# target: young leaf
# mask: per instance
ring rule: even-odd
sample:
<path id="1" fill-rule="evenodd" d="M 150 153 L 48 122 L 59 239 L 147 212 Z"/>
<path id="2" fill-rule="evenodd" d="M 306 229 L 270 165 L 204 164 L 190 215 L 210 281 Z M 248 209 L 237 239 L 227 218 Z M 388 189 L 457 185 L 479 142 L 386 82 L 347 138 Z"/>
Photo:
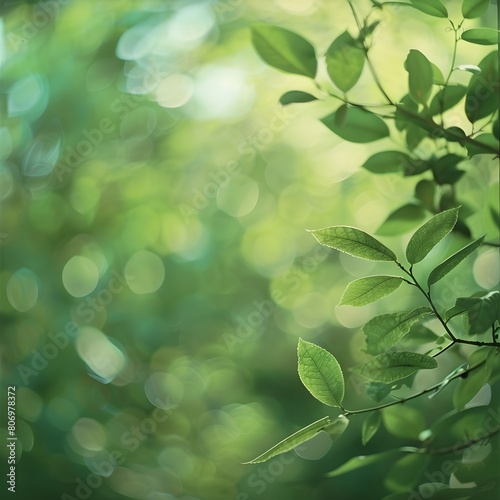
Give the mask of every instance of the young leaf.
<path id="1" fill-rule="evenodd" d="M 345 110 L 345 107 L 341 106 L 338 111 L 326 116 L 321 119 L 322 123 L 338 136 L 345 140 L 355 143 L 366 143 L 375 141 L 389 136 L 389 130 L 385 122 L 378 116 L 364 109 L 356 107 L 349 107 L 342 123 L 337 119 L 336 114 L 340 109 Z"/>
<path id="2" fill-rule="evenodd" d="M 483 347 L 472 353 L 468 361 L 468 367 L 474 366 L 483 361 L 485 362 L 482 365 L 470 372 L 466 378 L 461 378 L 456 387 L 453 396 L 453 404 L 456 409 L 462 409 L 479 391 L 489 380 L 491 376 L 496 353 L 494 349 Z"/>
<path id="3" fill-rule="evenodd" d="M 411 163 L 410 157 L 405 153 L 398 151 L 384 151 L 375 154 L 366 160 L 362 167 L 371 172 L 377 174 L 394 173 L 398 173 L 403 171 L 405 167 Z"/>
<path id="4" fill-rule="evenodd" d="M 489 329 L 499 317 L 500 311 L 500 292 L 494 291 L 481 296 L 476 296 L 457 299 L 454 307 L 447 311 L 446 316 L 448 320 L 455 316 L 465 313 L 467 318 L 466 327 L 468 335 L 474 335 L 482 333 Z"/>
<path id="5" fill-rule="evenodd" d="M 425 105 L 430 95 L 433 84 L 433 70 L 431 64 L 425 56 L 420 51 L 411 49 L 405 62 L 405 68 L 408 72 L 409 76 L 409 96 L 417 103 Z"/>
<path id="6" fill-rule="evenodd" d="M 362 426 L 362 444 L 366 445 L 376 433 L 380 426 L 382 418 L 380 411 L 372 411 L 364 420 Z"/>
<path id="7" fill-rule="evenodd" d="M 403 234 L 413 229 L 421 223 L 426 217 L 426 211 L 422 206 L 410 203 L 402 206 L 390 214 L 387 218 L 377 230 L 376 234 L 383 236 L 391 236 Z"/>
<path id="8" fill-rule="evenodd" d="M 351 369 L 356 374 L 373 381 L 387 383 L 391 383 L 406 377 L 421 369 L 432 369 L 437 367 L 437 363 L 435 359 L 429 356 L 413 352 L 399 351 L 397 352 L 388 352 L 377 356 L 373 359 L 364 364 L 356 366 Z"/>
<path id="9" fill-rule="evenodd" d="M 324 245 L 335 249 L 356 257 L 374 261 L 396 261 L 396 255 L 388 248 L 370 235 L 359 229 L 347 226 L 333 226 L 328 228 L 310 231 L 318 242 Z"/>
<path id="10" fill-rule="evenodd" d="M 257 24 L 251 28 L 252 42 L 255 49 L 264 62 L 271 66 L 284 72 L 302 75 L 314 78 L 317 70 L 317 61 L 314 47 L 304 38 L 293 32 L 280 27 L 266 24 Z"/>
<path id="11" fill-rule="evenodd" d="M 363 69 L 365 57 L 364 51 L 357 41 L 346 31 L 335 39 L 326 52 L 326 62 L 327 70 L 331 80 L 341 91 L 346 92 L 352 88 L 360 78 Z"/>
<path id="12" fill-rule="evenodd" d="M 325 405 L 336 407 L 340 407 L 344 396 L 344 378 L 339 364 L 333 355 L 324 349 L 312 343 L 299 339 L 298 348 L 298 368 L 299 376 L 303 384 L 313 396 Z"/>
<path id="13" fill-rule="evenodd" d="M 324 431 L 328 433 L 332 441 L 337 441 L 347 428 L 349 424 L 349 420 L 343 415 L 339 415 L 335 420 L 325 426 Z"/>
<path id="14" fill-rule="evenodd" d="M 319 432 L 325 428 L 331 421 L 330 417 L 325 417 L 301 429 L 283 440 L 265 452 L 254 459 L 243 463 L 246 464 L 254 464 L 264 462 L 275 456 L 291 450 L 299 445 L 315 436 Z"/>
<path id="15" fill-rule="evenodd" d="M 495 89 L 495 84 L 498 80 L 498 51 L 493 51 L 482 59 L 478 66 L 480 67 L 481 73 L 472 77 L 468 85 L 465 103 L 465 112 L 468 119 L 472 123 L 489 115 L 498 110 L 498 88 Z"/>
<path id="16" fill-rule="evenodd" d="M 385 428 L 391 434 L 397 437 L 413 439 L 418 439 L 420 433 L 426 429 L 426 424 L 423 414 L 415 408 L 405 405 L 398 405 L 396 406 L 390 406 L 382 410 L 382 415 Z"/>
<path id="17" fill-rule="evenodd" d="M 456 68 L 459 70 L 469 72 L 473 74 L 481 74 L 481 70 L 478 66 L 474 65 L 466 64 L 462 64 L 464 65 L 460 65 Z"/>
<path id="18" fill-rule="evenodd" d="M 480 17 L 487 10 L 491 0 L 464 0 L 462 6 L 462 14 L 464 18 L 469 19 Z"/>
<path id="19" fill-rule="evenodd" d="M 363 330 L 365 337 L 366 335 L 367 352 L 374 355 L 384 353 L 389 349 L 400 341 L 410 330 L 411 326 L 424 316 L 432 312 L 430 308 L 426 307 L 420 307 L 410 312 L 402 313 L 390 313 L 377 316 L 364 325 Z"/>
<path id="20" fill-rule="evenodd" d="M 461 101 L 465 95 L 467 90 L 465 86 L 461 85 L 448 85 L 439 91 L 433 98 L 429 107 L 429 110 L 432 117 L 451 108 Z"/>
<path id="21" fill-rule="evenodd" d="M 378 300 L 394 292 L 403 282 L 402 278 L 397 276 L 387 276 L 381 275 L 357 279 L 348 284 L 339 304 L 340 305 L 362 306 Z"/>
<path id="22" fill-rule="evenodd" d="M 494 45 L 498 44 L 498 42 L 500 31 L 492 28 L 473 28 L 463 32 L 461 38 L 467 42 L 482 45 Z"/>
<path id="23" fill-rule="evenodd" d="M 479 247 L 484 240 L 484 236 L 467 245 L 449 257 L 435 268 L 430 274 L 427 281 L 429 287 L 440 280 L 456 267 L 467 257 Z"/>
<path id="24" fill-rule="evenodd" d="M 406 249 L 406 256 L 409 263 L 413 265 L 423 260 L 436 244 L 453 229 L 458 219 L 458 212 L 459 208 L 453 208 L 439 213 L 418 229 L 411 238 Z"/>
<path id="25" fill-rule="evenodd" d="M 438 0 L 409 0 L 414 8 L 422 12 L 431 16 L 443 18 L 448 18 L 448 13 L 446 7 Z"/>
<path id="26" fill-rule="evenodd" d="M 336 469 L 327 474 L 328 477 L 336 477 L 355 470 L 384 460 L 393 460 L 396 455 L 400 453 L 413 453 L 417 452 L 417 448 L 407 447 L 402 448 L 371 455 L 354 457 Z"/>
<path id="27" fill-rule="evenodd" d="M 305 103 L 313 101 L 318 99 L 314 96 L 308 93 L 300 91 L 289 91 L 284 94 L 280 97 L 279 102 L 283 105 L 287 105 L 295 103 Z"/>

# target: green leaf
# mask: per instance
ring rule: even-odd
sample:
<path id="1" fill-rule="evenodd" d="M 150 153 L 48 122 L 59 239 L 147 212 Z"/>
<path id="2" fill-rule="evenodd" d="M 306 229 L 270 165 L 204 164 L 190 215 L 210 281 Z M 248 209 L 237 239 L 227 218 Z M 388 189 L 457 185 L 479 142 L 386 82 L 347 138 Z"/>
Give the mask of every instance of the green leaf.
<path id="1" fill-rule="evenodd" d="M 475 141 L 497 151 L 497 154 L 500 154 L 500 150 L 499 141 L 493 134 L 486 133 L 475 137 Z M 467 143 L 467 150 L 470 157 L 480 154 L 493 154 L 491 153 L 487 153 L 484 148 L 478 145 Z"/>
<path id="2" fill-rule="evenodd" d="M 376 174 L 395 173 L 401 172 L 412 162 L 408 154 L 398 151 L 385 151 L 374 154 L 366 160 L 362 167 L 371 172 Z"/>
<path id="3" fill-rule="evenodd" d="M 339 364 L 333 355 L 324 349 L 312 343 L 299 339 L 298 348 L 298 370 L 300 379 L 304 385 L 313 396 L 325 405 L 336 407 L 340 407 L 344 396 L 344 378 Z"/>
<path id="4" fill-rule="evenodd" d="M 407 128 L 408 123 L 411 123 L 410 118 L 404 111 L 418 114 L 418 104 L 414 102 L 407 93 L 401 100 L 398 104 L 396 109 L 395 116 L 395 123 L 397 130 L 401 131 Z"/>
<path id="5" fill-rule="evenodd" d="M 387 431 L 394 436 L 402 438 L 417 439 L 422 431 L 426 430 L 426 424 L 422 413 L 415 408 L 405 405 L 394 405 L 383 409 L 382 414 L 384 425 Z"/>
<path id="6" fill-rule="evenodd" d="M 457 374 L 463 372 L 467 366 L 466 362 L 456 368 L 444 378 L 437 389 L 428 396 L 429 399 L 432 399 L 438 395 L 454 378 Z"/>
<path id="7" fill-rule="evenodd" d="M 414 8 L 422 12 L 431 16 L 442 18 L 448 18 L 448 13 L 446 7 L 438 0 L 409 0 Z"/>
<path id="8" fill-rule="evenodd" d="M 396 492 L 406 492 L 406 496 L 419 477 L 424 470 L 430 459 L 426 454 L 416 453 L 401 457 L 389 470 L 385 478 L 384 483 L 385 487 Z"/>
<path id="9" fill-rule="evenodd" d="M 375 382 L 370 382 L 366 384 L 365 391 L 366 395 L 370 398 L 377 402 L 382 401 L 385 397 L 389 395 L 392 389 L 392 386 L 387 384 Z"/>
<path id="10" fill-rule="evenodd" d="M 408 72 L 409 76 L 409 94 L 414 102 L 425 105 L 430 95 L 433 84 L 433 71 L 432 66 L 428 59 L 420 51 L 411 49 L 405 62 L 405 68 Z"/>
<path id="11" fill-rule="evenodd" d="M 312 438 L 319 432 L 325 428 L 331 421 L 330 417 L 325 417 L 301 429 L 283 440 L 265 452 L 254 459 L 243 463 L 246 464 L 254 464 L 264 462 L 277 455 L 284 453 L 293 449 L 299 445 Z"/>
<path id="12" fill-rule="evenodd" d="M 416 184 L 415 191 L 415 196 L 422 204 L 426 209 L 430 211 L 434 211 L 435 202 L 434 201 L 436 189 L 435 183 L 427 179 L 423 179 Z"/>
<path id="13" fill-rule="evenodd" d="M 497 117 L 493 123 L 492 127 L 492 131 L 494 136 L 497 140 L 500 139 L 500 116 L 497 116 Z"/>
<path id="14" fill-rule="evenodd" d="M 500 291 L 493 291 L 484 295 L 462 298 L 457 299 L 454 307 L 445 313 L 448 320 L 457 315 L 466 314 L 467 320 L 467 332 L 470 336 L 482 333 L 489 329 L 499 317 L 500 309 Z"/>
<path id="15" fill-rule="evenodd" d="M 359 229 L 347 226 L 333 226 L 323 229 L 310 231 L 319 243 L 356 257 L 374 261 L 396 261 L 396 255 L 387 247 L 367 233 Z"/>
<path id="16" fill-rule="evenodd" d="M 429 109 L 431 116 L 434 116 L 451 108 L 460 102 L 465 96 L 467 89 L 464 85 L 448 85 L 435 94 L 431 102 Z"/>
<path id="17" fill-rule="evenodd" d="M 267 24 L 256 24 L 251 29 L 252 42 L 255 49 L 264 62 L 271 66 L 284 72 L 302 75 L 314 78 L 317 70 L 317 61 L 314 47 L 304 38 L 293 32 L 280 27 Z"/>
<path id="18" fill-rule="evenodd" d="M 385 122 L 378 116 L 366 110 L 355 107 L 348 107 L 344 120 L 340 124 L 336 114 L 342 109 L 343 114 L 346 107 L 342 106 L 337 111 L 321 119 L 322 123 L 338 136 L 345 140 L 355 143 L 366 143 L 375 141 L 389 136 L 389 130 Z"/>
<path id="19" fill-rule="evenodd" d="M 449 184 L 455 184 L 462 176 L 465 172 L 457 168 L 457 165 L 466 159 L 464 157 L 454 154 L 448 154 L 432 162 L 432 169 L 435 181 L 438 185 Z"/>
<path id="20" fill-rule="evenodd" d="M 480 17 L 488 8 L 491 0 L 464 0 L 462 4 L 462 14 L 464 18 L 469 19 Z"/>
<path id="21" fill-rule="evenodd" d="M 485 363 L 469 373 L 466 378 L 461 378 L 456 387 L 453 396 L 453 404 L 456 409 L 462 409 L 479 391 L 489 380 L 491 376 L 495 359 L 496 351 L 487 347 L 483 347 L 472 353 L 468 361 L 468 367 L 476 365 L 483 361 Z"/>
<path id="22" fill-rule="evenodd" d="M 433 76 L 433 83 L 436 85 L 445 85 L 446 83 L 443 75 L 439 67 L 433 63 L 431 61 L 430 63 L 432 68 Z"/>
<path id="23" fill-rule="evenodd" d="M 406 249 L 406 256 L 409 263 L 413 265 L 423 260 L 436 244 L 444 238 L 454 227 L 458 219 L 458 212 L 459 208 L 454 208 L 441 212 L 432 218 L 417 230 L 411 238 Z"/>
<path id="24" fill-rule="evenodd" d="M 379 275 L 362 278 L 352 281 L 347 287 L 340 301 L 339 305 L 363 306 L 378 300 L 394 292 L 403 282 L 402 278 L 397 276 L 391 276 Z"/>
<path id="25" fill-rule="evenodd" d="M 380 411 L 372 411 L 364 420 L 362 426 L 362 444 L 366 445 L 376 433 L 379 429 L 382 418 Z"/>
<path id="26" fill-rule="evenodd" d="M 472 123 L 493 113 L 498 110 L 499 89 L 497 84 L 499 75 L 498 68 L 498 51 L 493 51 L 480 61 L 479 66 L 481 73 L 472 77 L 468 85 L 465 103 L 465 112 L 468 119 Z"/>
<path id="27" fill-rule="evenodd" d="M 435 359 L 429 356 L 412 352 L 401 351 L 397 352 L 388 352 L 377 356 L 373 359 L 364 364 L 353 367 L 352 372 L 363 377 L 377 382 L 390 383 L 404 378 L 421 369 L 432 369 L 437 367 L 437 363 Z"/>
<path id="28" fill-rule="evenodd" d="M 464 31 L 461 36 L 462 40 L 472 43 L 482 45 L 494 45 L 498 44 L 499 37 L 500 31 L 492 28 L 475 28 Z"/>
<path id="29" fill-rule="evenodd" d="M 404 447 L 402 448 L 388 451 L 376 454 L 365 456 L 358 456 L 351 459 L 342 465 L 327 474 L 328 477 L 336 477 L 344 474 L 364 467 L 381 461 L 392 459 L 400 453 L 415 453 L 418 449 L 410 447 Z"/>
<path id="30" fill-rule="evenodd" d="M 361 45 L 346 31 L 335 39 L 326 52 L 326 62 L 327 70 L 331 80 L 341 91 L 346 92 L 352 88 L 357 82 L 362 74 L 365 58 L 365 54 Z"/>
<path id="31" fill-rule="evenodd" d="M 410 312 L 396 313 L 390 313 L 377 316 L 364 325 L 363 331 L 366 338 L 367 352 L 372 355 L 385 353 L 389 349 L 400 341 L 410 330 L 411 326 L 423 317 L 432 312 L 430 308 L 426 307 L 420 307 Z"/>
<path id="32" fill-rule="evenodd" d="M 467 257 L 478 248 L 484 240 L 484 236 L 467 245 L 449 257 L 435 268 L 430 274 L 427 281 L 429 287 L 440 280 L 456 267 Z"/>
<path id="33" fill-rule="evenodd" d="M 378 229 L 377 228 L 376 234 L 383 236 L 391 236 L 403 234 L 413 229 L 421 223 L 426 217 L 426 211 L 422 206 L 413 204 L 406 204 L 391 213 Z"/>
<path id="34" fill-rule="evenodd" d="M 323 430 L 328 433 L 333 442 L 337 441 L 347 428 L 349 424 L 349 420 L 343 415 L 339 415 L 334 421 L 326 425 Z"/>
<path id="35" fill-rule="evenodd" d="M 279 102 L 283 105 L 287 105 L 295 103 L 305 103 L 313 101 L 318 99 L 314 96 L 308 93 L 300 91 L 289 91 L 284 94 L 280 97 Z"/>

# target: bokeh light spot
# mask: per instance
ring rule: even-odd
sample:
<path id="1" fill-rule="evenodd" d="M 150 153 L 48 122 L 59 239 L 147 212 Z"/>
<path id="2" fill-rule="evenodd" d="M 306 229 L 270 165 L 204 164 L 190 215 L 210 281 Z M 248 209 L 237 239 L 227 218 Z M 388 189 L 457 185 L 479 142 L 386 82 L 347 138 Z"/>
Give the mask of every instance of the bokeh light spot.
<path id="1" fill-rule="evenodd" d="M 30 270 L 26 268 L 21 268 L 12 275 L 7 284 L 7 296 L 9 301 L 13 308 L 20 312 L 25 312 L 34 307 L 38 299 L 38 281 L 36 275 Z"/>
<path id="2" fill-rule="evenodd" d="M 165 268 L 161 259 L 155 254 L 149 251 L 142 250 L 135 253 L 128 261 L 125 267 L 125 278 L 131 290 L 137 294 L 147 294 L 156 292 L 160 288 L 164 281 L 165 277 Z"/>
<path id="3" fill-rule="evenodd" d="M 91 293 L 97 287 L 99 276 L 99 271 L 95 263 L 86 257 L 78 256 L 74 256 L 65 264 L 62 274 L 62 278 L 63 284 L 69 294 L 75 297 L 82 297 Z"/>

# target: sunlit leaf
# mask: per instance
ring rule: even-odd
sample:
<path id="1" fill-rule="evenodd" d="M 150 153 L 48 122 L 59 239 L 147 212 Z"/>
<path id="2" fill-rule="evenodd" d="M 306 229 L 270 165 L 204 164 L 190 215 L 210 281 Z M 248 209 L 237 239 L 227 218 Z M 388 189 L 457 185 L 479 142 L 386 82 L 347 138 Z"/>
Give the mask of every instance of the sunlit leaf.
<path id="1" fill-rule="evenodd" d="M 480 17 L 485 13 L 489 6 L 491 0 L 463 0 L 461 11 L 464 18 L 469 19 Z"/>
<path id="2" fill-rule="evenodd" d="M 412 6 L 416 9 L 424 13 L 434 17 L 447 18 L 448 14 L 446 7 L 438 0 L 410 0 Z"/>
<path id="3" fill-rule="evenodd" d="M 498 44 L 499 37 L 500 31 L 492 28 L 473 28 L 463 32 L 461 38 L 467 42 L 482 45 L 494 45 Z"/>
<path id="4" fill-rule="evenodd" d="M 474 65 L 466 64 L 462 64 L 464 65 L 460 65 L 456 68 L 459 69 L 459 70 L 469 72 L 476 75 L 481 73 L 481 69 L 478 66 Z"/>
<path id="5" fill-rule="evenodd" d="M 399 351 L 397 352 L 388 352 L 377 356 L 366 363 L 353 367 L 352 372 L 363 377 L 376 382 L 390 383 L 408 376 L 421 369 L 432 369 L 437 367 L 437 363 L 435 359 L 429 356 L 413 352 Z"/>
<path id="6" fill-rule="evenodd" d="M 345 119 L 340 123 L 336 116 L 337 111 L 321 119 L 322 123 L 327 126 L 330 130 L 343 139 L 355 143 L 367 143 L 382 139 L 389 136 L 389 130 L 385 122 L 378 116 L 366 110 L 355 107 L 348 107 L 345 115 Z M 346 107 L 341 107 L 344 111 Z"/>
<path id="7" fill-rule="evenodd" d="M 319 243 L 356 257 L 374 261 L 396 261 L 396 255 L 388 248 L 372 236 L 359 229 L 347 226 L 333 226 L 328 228 L 310 231 Z"/>
<path id="8" fill-rule="evenodd" d="M 422 104 L 426 104 L 431 92 L 433 84 L 433 70 L 430 62 L 420 51 L 412 49 L 409 53 L 405 62 L 405 68 L 408 72 L 409 76 L 409 96 L 417 103 Z"/>
<path id="9" fill-rule="evenodd" d="M 283 440 L 265 452 L 254 459 L 244 463 L 247 464 L 252 464 L 264 462 L 277 455 L 284 453 L 293 449 L 299 445 L 312 438 L 319 432 L 325 428 L 331 421 L 330 417 L 325 417 L 301 429 Z"/>
<path id="10" fill-rule="evenodd" d="M 335 420 L 325 426 L 324 430 L 330 437 L 333 442 L 337 441 L 347 428 L 349 424 L 349 420 L 343 415 L 339 415 Z"/>
<path id="11" fill-rule="evenodd" d="M 432 312 L 430 308 L 426 307 L 420 307 L 410 312 L 396 313 L 390 313 L 377 316 L 364 325 L 363 331 L 366 338 L 367 352 L 371 354 L 380 354 L 385 352 L 400 341 L 410 330 L 411 326 L 426 315 Z"/>
<path id="12" fill-rule="evenodd" d="M 253 26 L 251 30 L 253 46 L 264 62 L 273 67 L 288 73 L 298 74 L 314 78 L 317 70 L 317 61 L 314 47 L 309 42 L 299 35 L 282 27 L 266 24 L 258 24 Z"/>
<path id="13" fill-rule="evenodd" d="M 430 274 L 427 281 L 429 287 L 440 280 L 456 267 L 467 257 L 478 248 L 484 240 L 484 236 L 467 245 L 449 257 L 435 268 Z"/>
<path id="14" fill-rule="evenodd" d="M 403 234 L 413 229 L 424 221 L 426 217 L 426 210 L 421 205 L 411 204 L 406 204 L 392 212 L 377 230 L 376 234 L 383 236 L 391 236 Z"/>
<path id="15" fill-rule="evenodd" d="M 407 259 L 410 264 L 414 264 L 423 260 L 436 244 L 453 229 L 458 219 L 458 208 L 452 208 L 452 209 L 444 211 L 436 215 L 416 231 L 407 245 L 406 254 Z"/>
<path id="16" fill-rule="evenodd" d="M 399 276 L 389 276 L 381 275 L 357 279 L 349 284 L 344 293 L 339 304 L 340 305 L 362 306 L 378 300 L 392 293 L 399 288 L 403 281 Z"/>
<path id="17" fill-rule="evenodd" d="M 365 58 L 365 54 L 361 45 L 346 31 L 335 39 L 326 52 L 326 64 L 328 73 L 332 82 L 342 91 L 346 92 L 352 88 L 357 82 L 362 74 Z"/>
<path id="18" fill-rule="evenodd" d="M 336 407 L 340 407 L 344 396 L 344 378 L 339 364 L 333 355 L 321 347 L 309 342 L 299 339 L 298 348 L 298 368 L 299 376 L 303 384 L 313 396 L 325 405 Z"/>
<path id="19" fill-rule="evenodd" d="M 369 442 L 376 433 L 380 426 L 382 420 L 382 416 L 380 411 L 372 411 L 364 420 L 362 426 L 362 444 L 365 445 Z"/>
<path id="20" fill-rule="evenodd" d="M 305 103 L 313 101 L 318 99 L 316 97 L 308 93 L 300 91 L 289 91 L 284 94 L 280 97 L 279 102 L 283 105 L 287 105 L 295 103 Z"/>

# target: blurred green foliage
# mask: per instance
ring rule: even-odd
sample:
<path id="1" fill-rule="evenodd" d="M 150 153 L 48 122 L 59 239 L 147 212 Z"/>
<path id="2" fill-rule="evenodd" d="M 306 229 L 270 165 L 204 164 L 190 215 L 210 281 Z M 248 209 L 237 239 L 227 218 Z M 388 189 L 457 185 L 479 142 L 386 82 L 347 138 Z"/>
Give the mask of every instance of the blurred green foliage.
<path id="1" fill-rule="evenodd" d="M 173 500 L 357 498 L 384 496 L 379 476 L 385 465 L 374 466 L 361 482 L 348 478 L 326 479 L 324 473 L 366 450 L 354 431 L 334 444 L 320 440 L 251 470 L 240 463 L 323 414 L 320 406 L 302 389 L 296 369 L 296 339 L 319 339 L 349 366 L 360 361 L 361 325 L 376 313 L 399 311 L 416 298 L 400 292 L 389 302 L 368 305 L 354 311 L 350 306 L 335 307 L 347 282 L 386 265 L 362 262 L 324 250 L 305 230 L 339 223 L 355 225 L 368 231 L 380 226 L 390 213 L 413 197 L 416 181 L 393 174 L 377 178 L 359 167 L 380 147 L 388 148 L 389 138 L 376 145 L 349 145 L 335 137 L 317 119 L 325 109 L 313 102 L 306 109 L 284 108 L 277 101 L 292 82 L 308 87 L 303 76 L 279 76 L 264 66 L 251 48 L 248 25 L 258 21 L 272 22 L 300 32 L 327 50 L 328 41 L 354 24 L 347 5 L 293 0 L 258 1 L 48 0 L 42 2 L 4 1 L 0 9 L 1 118 L 0 151 L 2 370 L 5 402 L 8 386 L 16 386 L 16 491 L 20 498 L 65 498 Z M 410 46 L 434 51 L 434 62 L 450 63 L 444 26 L 417 14 L 403 18 L 396 9 L 385 11 L 380 30 L 380 46 L 373 55 L 391 93 L 404 95 L 405 74 L 401 58 Z M 495 206 L 498 182 L 488 158 L 477 156 L 460 184 L 461 196 L 472 208 L 472 221 L 479 234 L 496 231 L 488 207 Z M 498 283 L 497 254 L 487 250 L 440 289 L 440 300 L 452 302 L 451 289 L 490 289 Z M 462 52 L 460 64 L 468 64 L 490 50 L 473 45 Z M 371 452 L 398 440 L 382 431 L 368 445 Z M 360 405 L 365 397 L 357 378 L 345 381 L 356 395 L 348 404 Z M 371 101 L 374 90 L 362 80 L 353 95 Z M 437 251 L 434 263 L 461 244 L 459 236 Z M 429 415 L 429 422 L 452 402 L 439 400 Z M 6 413 L 2 409 L 2 443 L 7 439 Z M 398 239 L 387 238 L 400 254 L 404 246 Z M 7 463 L 8 449 L 2 444 L 2 467 Z"/>

